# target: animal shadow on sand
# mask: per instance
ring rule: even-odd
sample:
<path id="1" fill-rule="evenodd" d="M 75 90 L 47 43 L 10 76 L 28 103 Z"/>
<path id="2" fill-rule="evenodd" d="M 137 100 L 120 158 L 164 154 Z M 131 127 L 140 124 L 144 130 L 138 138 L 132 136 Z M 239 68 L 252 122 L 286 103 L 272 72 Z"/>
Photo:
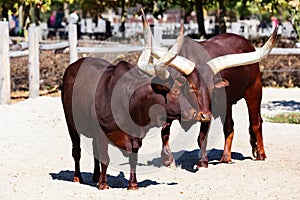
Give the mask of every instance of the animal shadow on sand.
<path id="1" fill-rule="evenodd" d="M 126 179 L 123 172 L 121 172 L 116 176 L 107 175 L 108 183 L 109 187 L 112 188 L 127 188 L 128 184 L 128 179 Z M 73 182 L 74 171 L 64 170 L 57 173 L 49 173 L 53 180 L 67 181 L 72 182 Z M 81 172 L 81 175 L 83 179 L 84 183 L 82 184 L 87 185 L 94 187 L 97 187 L 97 183 L 94 183 L 92 180 L 93 174 L 88 172 Z M 157 185 L 162 184 L 155 181 L 149 180 L 148 179 L 137 183 L 138 184 L 140 188 L 145 187 L 147 187 L 153 185 Z M 168 185 L 173 185 L 178 183 L 165 183 Z"/>
<path id="2" fill-rule="evenodd" d="M 181 151 L 173 153 L 173 154 L 175 161 L 176 166 L 180 166 L 183 169 L 191 172 L 195 172 L 198 171 L 194 169 L 194 165 L 196 165 L 199 160 L 200 150 L 198 149 L 199 150 L 187 151 Z M 219 150 L 214 148 L 208 152 L 208 158 L 209 164 L 217 165 L 218 164 L 222 164 L 218 161 L 220 160 L 222 156 L 223 150 Z M 232 151 L 232 156 L 231 154 L 233 160 L 240 160 L 240 161 L 248 159 L 252 160 L 252 158 L 248 156 L 244 157 L 241 153 L 233 152 Z M 161 158 L 156 158 L 148 162 L 148 165 L 152 165 L 158 167 L 163 167 L 162 163 Z"/>
<path id="3" fill-rule="evenodd" d="M 275 110 L 282 109 L 288 111 L 299 112 L 300 110 L 300 102 L 297 102 L 293 100 L 288 101 L 282 100 L 280 101 L 272 101 L 265 103 L 262 104 L 262 108 L 265 108 L 269 110 Z"/>
<path id="4" fill-rule="evenodd" d="M 185 170 L 192 172 L 196 172 L 196 170 L 192 167 L 198 162 L 199 158 L 200 150 L 195 150 L 191 151 L 184 151 L 174 152 L 173 155 L 175 159 L 175 164 Z M 116 176 L 107 175 L 108 183 L 109 187 L 114 188 L 127 188 L 128 184 L 128 179 L 126 179 L 123 172 L 121 172 Z M 49 173 L 53 180 L 67 181 L 73 182 L 74 171 L 63 170 L 58 173 Z M 219 161 L 221 159 L 223 150 L 213 149 L 209 151 L 208 156 L 209 164 L 215 165 L 220 164 Z M 93 187 L 97 187 L 97 184 L 92 181 L 93 174 L 88 172 L 80 172 L 84 182 L 83 184 L 88 185 Z M 178 184 L 174 182 L 170 183 L 160 183 L 148 179 L 137 183 L 141 187 L 147 187 L 153 185 L 158 185 L 163 184 L 170 185 L 174 185 Z M 159 168 L 163 166 L 160 156 L 159 158 L 155 158 L 147 163 L 149 167 L 150 166 L 154 166 Z M 253 159 L 250 157 L 245 157 L 240 153 L 232 152 L 232 160 L 240 160 Z"/>

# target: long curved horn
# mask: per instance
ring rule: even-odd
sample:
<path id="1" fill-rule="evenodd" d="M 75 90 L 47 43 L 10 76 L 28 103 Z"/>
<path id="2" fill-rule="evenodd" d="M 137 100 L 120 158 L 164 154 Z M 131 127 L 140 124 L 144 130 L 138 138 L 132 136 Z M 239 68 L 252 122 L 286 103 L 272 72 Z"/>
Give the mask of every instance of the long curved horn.
<path id="1" fill-rule="evenodd" d="M 143 9 L 141 9 L 142 14 L 142 18 L 144 29 L 143 28 L 144 34 L 145 46 L 138 60 L 137 65 L 140 70 L 150 76 L 154 76 L 155 74 L 154 68 L 149 63 L 150 58 L 151 54 L 152 38 L 152 34 L 144 13 Z"/>
<path id="2" fill-rule="evenodd" d="M 232 54 L 227 55 L 218 57 L 210 60 L 207 63 L 211 68 L 215 74 L 216 74 L 222 70 L 229 68 L 230 68 L 243 65 L 252 64 L 258 62 L 262 60 L 267 56 L 268 56 L 272 49 L 275 44 L 278 29 L 277 25 L 272 34 L 266 43 L 263 47 L 253 52 L 246 53 Z"/>
<path id="3" fill-rule="evenodd" d="M 138 68 L 142 71 L 152 76 L 155 74 L 156 75 L 160 78 L 163 79 L 167 79 L 170 75 L 168 71 L 167 70 L 169 64 L 174 60 L 181 49 L 184 39 L 183 30 L 183 26 L 181 23 L 181 32 L 172 48 L 166 53 L 160 57 L 154 66 L 149 65 L 150 55 L 151 57 L 151 51 L 152 47 L 155 42 L 150 28 L 145 16 L 143 9 L 141 9 L 142 15 L 142 19 L 144 28 L 144 32 L 145 46 L 143 51 L 138 61 Z M 156 43 L 154 46 L 158 46 Z"/>

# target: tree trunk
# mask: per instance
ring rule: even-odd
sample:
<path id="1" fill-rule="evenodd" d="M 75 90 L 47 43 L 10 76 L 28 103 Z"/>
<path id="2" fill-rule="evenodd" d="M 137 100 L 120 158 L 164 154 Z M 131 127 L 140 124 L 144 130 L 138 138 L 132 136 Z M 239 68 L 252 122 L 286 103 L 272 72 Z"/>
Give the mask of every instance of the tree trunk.
<path id="1" fill-rule="evenodd" d="M 122 33 L 122 38 L 125 38 L 125 23 L 126 17 L 125 4 L 125 0 L 122 0 L 121 9 L 122 7 L 121 16 L 121 25 L 120 30 Z"/>
<path id="2" fill-rule="evenodd" d="M 25 3 L 23 4 L 24 10 L 24 18 L 23 25 L 24 29 L 25 29 L 27 30 L 29 26 L 29 25 L 31 22 L 30 9 L 30 5 L 26 5 Z M 27 19 L 29 18 L 29 23 L 27 23 Z"/>
<path id="3" fill-rule="evenodd" d="M 41 10 L 40 5 L 35 4 L 37 5 L 34 6 L 34 9 L 35 23 L 37 27 L 40 23 L 40 8 Z"/>
<path id="4" fill-rule="evenodd" d="M 204 22 L 203 4 L 202 0 L 196 0 L 196 13 L 197 17 L 198 29 L 200 36 L 204 36 L 204 37 L 208 36 L 206 34 Z"/>
<path id="5" fill-rule="evenodd" d="M 219 0 L 220 18 L 219 16 L 220 32 L 221 33 L 226 33 L 226 24 L 225 20 L 226 12 L 226 8 L 224 4 L 224 0 Z"/>
<path id="6" fill-rule="evenodd" d="M 2 6 L 2 15 L 1 13 L 2 17 L 2 20 L 6 19 L 6 21 L 9 21 L 8 16 L 8 8 L 6 8 L 3 4 Z"/>

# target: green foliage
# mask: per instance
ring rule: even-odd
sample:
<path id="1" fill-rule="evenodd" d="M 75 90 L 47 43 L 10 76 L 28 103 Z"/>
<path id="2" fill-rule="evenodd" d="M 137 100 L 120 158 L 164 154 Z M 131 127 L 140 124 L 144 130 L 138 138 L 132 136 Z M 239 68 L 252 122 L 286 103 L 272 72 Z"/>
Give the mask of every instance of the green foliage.
<path id="1" fill-rule="evenodd" d="M 273 14 L 282 16 L 282 15 L 286 10 L 288 13 L 294 23 L 294 27 L 298 34 L 298 38 L 300 42 L 300 36 L 299 38 L 300 32 L 300 4 L 299 0 L 255 0 L 253 1 L 259 5 L 260 6 L 258 6 L 261 12 L 264 13 L 268 12 Z"/>
<path id="2" fill-rule="evenodd" d="M 298 39 L 300 42 L 300 4 L 299 0 L 292 0 L 294 1 L 289 1 L 289 5 L 290 7 L 289 11 L 291 15 L 291 17 L 294 22 L 294 27 L 296 30 L 298 34 Z"/>
<path id="3" fill-rule="evenodd" d="M 28 5 L 34 6 L 37 5 L 39 6 L 41 12 L 44 12 L 50 9 L 53 0 L 1 0 L 0 2 L 0 6 L 4 6 L 9 10 L 12 12 L 16 12 L 21 5 L 25 6 Z M 65 0 L 60 0 L 63 1 Z"/>
<path id="4" fill-rule="evenodd" d="M 159 0 L 156 2 L 154 2 L 153 12 L 152 12 L 154 17 L 157 18 L 159 17 L 157 16 L 163 16 L 163 14 L 167 9 L 167 3 L 168 2 Z"/>
<path id="5" fill-rule="evenodd" d="M 88 13 L 94 16 L 105 11 L 106 8 L 113 8 L 117 13 L 118 8 L 122 7 L 122 2 L 126 8 L 134 6 L 138 4 L 144 8 L 146 12 L 150 12 L 157 18 L 162 15 L 167 9 L 176 7 L 181 8 L 185 16 L 187 16 L 194 10 L 196 10 L 195 6 L 197 2 L 201 1 L 203 6 L 207 10 L 217 11 L 220 7 L 220 3 L 223 3 L 228 11 L 237 11 L 238 16 L 250 16 L 254 14 L 264 15 L 268 17 L 271 15 L 284 16 L 290 16 L 294 22 L 294 26 L 299 36 L 300 32 L 300 5 L 299 0 L 184 0 L 186 1 L 178 0 L 127 0 L 129 1 L 121 0 L 50 0 L 0 0 L 0 6 L 4 6 L 13 12 L 17 11 L 18 7 L 21 5 L 29 5 L 34 6 L 38 5 L 42 13 L 56 8 L 56 5 L 63 5 L 63 3 L 67 3 L 70 10 L 80 7 L 85 17 Z"/>
<path id="6" fill-rule="evenodd" d="M 296 124 L 300 124 L 300 113 L 296 112 L 292 112 L 294 113 L 282 113 L 272 116 L 266 116 L 266 120 L 270 122 L 279 123 L 285 123 Z"/>

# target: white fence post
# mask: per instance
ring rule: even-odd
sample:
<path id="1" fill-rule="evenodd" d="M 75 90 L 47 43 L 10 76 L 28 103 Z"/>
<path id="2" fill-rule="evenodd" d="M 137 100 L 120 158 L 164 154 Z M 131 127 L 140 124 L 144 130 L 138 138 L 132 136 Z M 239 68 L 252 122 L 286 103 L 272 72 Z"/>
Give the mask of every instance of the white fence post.
<path id="1" fill-rule="evenodd" d="M 160 27 L 154 26 L 153 29 L 152 33 L 153 32 L 154 39 L 158 46 L 156 47 L 162 47 L 162 41 L 163 29 Z M 153 62 L 156 63 L 157 61 L 157 59 L 153 58 Z"/>
<path id="2" fill-rule="evenodd" d="M 162 41 L 163 29 L 164 28 L 155 26 L 154 25 L 153 30 L 154 28 L 153 33 L 155 40 L 160 47 L 162 46 Z"/>
<path id="3" fill-rule="evenodd" d="M 28 30 L 29 56 L 29 98 L 35 98 L 39 96 L 39 79 L 40 75 L 39 64 L 39 34 L 38 27 L 35 26 L 35 24 L 31 24 Z"/>
<path id="4" fill-rule="evenodd" d="M 0 104 L 6 104 L 10 102 L 10 86 L 11 88 L 10 79 L 10 69 L 9 50 L 9 28 L 8 22 L 0 22 L 0 36 L 1 40 L 0 45 Z"/>
<path id="5" fill-rule="evenodd" d="M 78 59 L 77 46 L 77 25 L 75 24 L 69 24 L 68 38 L 69 44 L 69 52 L 70 60 L 70 64 L 74 62 Z"/>

